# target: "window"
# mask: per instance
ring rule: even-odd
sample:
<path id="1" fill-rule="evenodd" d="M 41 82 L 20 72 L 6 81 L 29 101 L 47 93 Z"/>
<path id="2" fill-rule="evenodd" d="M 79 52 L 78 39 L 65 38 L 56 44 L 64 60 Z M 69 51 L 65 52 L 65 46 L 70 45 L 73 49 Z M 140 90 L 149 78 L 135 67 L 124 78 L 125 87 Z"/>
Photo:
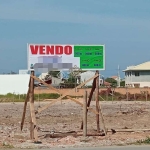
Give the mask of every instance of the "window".
<path id="1" fill-rule="evenodd" d="M 135 72 L 135 76 L 140 76 L 139 72 Z"/>

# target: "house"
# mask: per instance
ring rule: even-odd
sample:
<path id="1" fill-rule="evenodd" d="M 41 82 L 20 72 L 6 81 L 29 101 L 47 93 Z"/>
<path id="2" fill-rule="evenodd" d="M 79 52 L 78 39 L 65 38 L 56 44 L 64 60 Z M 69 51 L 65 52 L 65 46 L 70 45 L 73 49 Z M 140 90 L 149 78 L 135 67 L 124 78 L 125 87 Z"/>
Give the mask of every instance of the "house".
<path id="1" fill-rule="evenodd" d="M 150 61 L 134 66 L 130 66 L 126 68 L 128 69 L 122 71 L 125 72 L 125 85 L 129 87 L 150 87 Z"/>
<path id="2" fill-rule="evenodd" d="M 84 82 L 95 75 L 95 72 L 91 71 L 87 71 L 85 72 L 84 72 L 79 75 L 80 76 L 80 80 L 82 84 Z M 90 81 L 84 85 L 88 86 L 91 86 L 93 82 L 93 80 Z"/>
<path id="3" fill-rule="evenodd" d="M 85 72 L 79 74 L 81 75 L 79 75 L 81 83 L 82 83 L 91 78 L 94 76 L 95 76 L 95 72 L 93 71 L 87 71 Z M 109 84 L 105 82 L 104 79 L 99 78 L 99 82 L 100 86 L 104 84 L 105 85 L 107 86 Z M 89 81 L 89 82 L 84 85 L 86 86 L 92 86 L 93 82 L 93 80 Z M 101 78 L 101 75 L 100 76 Z"/>
<path id="4" fill-rule="evenodd" d="M 118 76 L 111 76 L 113 77 L 109 77 L 117 81 L 118 80 Z"/>
<path id="5" fill-rule="evenodd" d="M 116 82 L 117 80 L 117 86 L 120 87 L 120 83 L 121 79 L 120 76 L 111 76 L 113 77 L 109 77 L 115 80 Z"/>

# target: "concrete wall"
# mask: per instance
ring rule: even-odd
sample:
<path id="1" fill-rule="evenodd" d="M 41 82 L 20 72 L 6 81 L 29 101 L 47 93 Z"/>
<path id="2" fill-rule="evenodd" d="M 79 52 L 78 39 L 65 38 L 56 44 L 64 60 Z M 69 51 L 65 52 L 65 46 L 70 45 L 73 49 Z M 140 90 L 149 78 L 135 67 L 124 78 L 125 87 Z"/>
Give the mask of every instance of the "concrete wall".
<path id="1" fill-rule="evenodd" d="M 12 75 L 0 75 L 0 94 L 14 93 L 19 94 L 26 94 L 28 89 L 28 87 L 30 76 L 29 74 L 16 74 Z"/>

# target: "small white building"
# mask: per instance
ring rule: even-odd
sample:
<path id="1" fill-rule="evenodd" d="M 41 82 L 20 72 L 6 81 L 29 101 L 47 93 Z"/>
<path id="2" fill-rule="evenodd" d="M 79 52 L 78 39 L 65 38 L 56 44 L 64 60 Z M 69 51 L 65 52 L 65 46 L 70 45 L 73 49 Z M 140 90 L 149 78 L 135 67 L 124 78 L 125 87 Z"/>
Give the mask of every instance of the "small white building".
<path id="1" fill-rule="evenodd" d="M 93 71 L 86 71 L 88 72 L 84 72 L 80 74 L 80 78 L 81 82 L 82 83 L 91 78 L 94 76 L 95 76 L 95 72 Z M 90 81 L 84 85 L 88 86 L 92 86 L 93 80 Z M 102 85 L 104 83 L 103 79 L 99 79 L 99 83 Z"/>
<path id="2" fill-rule="evenodd" d="M 129 87 L 150 87 L 150 61 L 134 66 L 130 66 L 126 68 L 128 69 L 122 71 L 125 72 L 125 85 Z"/>

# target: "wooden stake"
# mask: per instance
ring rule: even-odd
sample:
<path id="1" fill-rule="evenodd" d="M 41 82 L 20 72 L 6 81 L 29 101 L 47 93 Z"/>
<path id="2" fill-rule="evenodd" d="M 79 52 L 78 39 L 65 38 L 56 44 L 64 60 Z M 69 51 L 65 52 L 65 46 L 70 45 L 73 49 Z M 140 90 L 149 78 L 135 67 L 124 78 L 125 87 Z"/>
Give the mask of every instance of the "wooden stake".
<path id="1" fill-rule="evenodd" d="M 25 100 L 23 112 L 21 124 L 21 131 L 22 131 L 24 123 L 26 112 L 27 105 L 29 97 L 29 88 L 27 94 L 27 95 Z"/>
<path id="2" fill-rule="evenodd" d="M 95 95 L 96 100 L 96 111 L 99 113 L 100 112 L 99 107 L 99 73 L 100 72 L 96 71 L 96 74 L 98 74 L 98 77 L 96 77 L 96 92 L 95 90 L 96 96 Z M 99 119 L 99 114 L 96 115 L 97 131 L 99 133 L 100 132 L 100 128 Z"/>
<path id="3" fill-rule="evenodd" d="M 106 136 L 107 134 L 107 132 L 105 124 L 104 119 L 102 112 L 101 105 L 99 103 L 99 108 L 100 112 L 99 113 L 101 118 L 102 124 L 104 128 L 104 132 Z"/>
<path id="4" fill-rule="evenodd" d="M 29 102 L 29 91 L 31 79 L 31 76 L 29 82 L 28 88 L 29 86 L 28 90 L 25 101 L 24 106 L 23 115 L 22 116 L 21 127 L 21 131 L 22 131 L 24 123 L 26 111 L 28 100 Z"/>
<path id="5" fill-rule="evenodd" d="M 147 102 L 148 92 L 148 91 L 146 91 L 146 100 Z"/>
<path id="6" fill-rule="evenodd" d="M 126 87 L 126 96 L 127 96 L 126 100 L 128 101 L 129 100 L 128 97 L 128 87 Z"/>
<path id="7" fill-rule="evenodd" d="M 66 97 L 73 101 L 82 106 L 83 108 L 83 104 L 77 100 L 69 96 Z M 87 110 L 88 110 L 96 114 L 98 114 L 98 113 L 95 109 L 88 107 L 87 106 Z"/>
<path id="8" fill-rule="evenodd" d="M 108 101 L 108 89 L 106 92 L 106 101 Z"/>
<path id="9" fill-rule="evenodd" d="M 29 94 L 30 108 L 31 121 L 30 126 L 30 134 L 32 141 L 34 137 L 35 142 L 39 141 L 38 140 L 37 130 L 36 125 L 36 120 L 34 106 L 34 80 L 35 79 L 31 78 Z M 31 71 L 31 75 L 35 76 L 34 75 L 34 71 Z"/>
<path id="10" fill-rule="evenodd" d="M 86 137 L 87 135 L 87 91 L 85 91 L 85 94 L 83 100 L 83 136 Z"/>
<path id="11" fill-rule="evenodd" d="M 30 137 L 32 141 L 34 138 L 34 123 L 33 125 L 31 114 L 30 115 Z"/>

